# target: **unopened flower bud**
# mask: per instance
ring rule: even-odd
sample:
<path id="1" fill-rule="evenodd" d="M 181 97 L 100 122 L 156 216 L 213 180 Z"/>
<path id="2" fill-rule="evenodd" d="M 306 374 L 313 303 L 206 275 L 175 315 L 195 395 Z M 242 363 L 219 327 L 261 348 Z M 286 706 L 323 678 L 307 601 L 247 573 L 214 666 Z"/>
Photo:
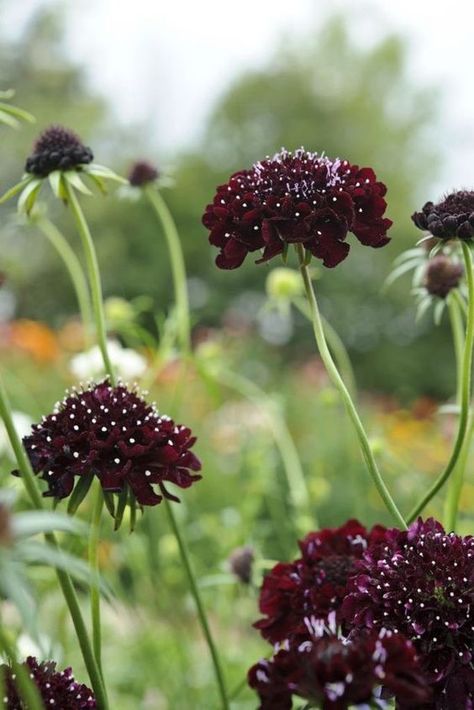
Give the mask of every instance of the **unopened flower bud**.
<path id="1" fill-rule="evenodd" d="M 445 255 L 437 255 L 428 262 L 425 274 L 424 284 L 429 293 L 443 299 L 448 295 L 450 291 L 458 286 L 464 271 L 462 264 L 456 262 Z"/>
<path id="2" fill-rule="evenodd" d="M 254 560 L 254 552 L 252 546 L 244 546 L 235 549 L 231 554 L 229 558 L 229 564 L 231 572 L 233 573 L 242 584 L 249 585 L 252 577 L 252 568 Z"/>

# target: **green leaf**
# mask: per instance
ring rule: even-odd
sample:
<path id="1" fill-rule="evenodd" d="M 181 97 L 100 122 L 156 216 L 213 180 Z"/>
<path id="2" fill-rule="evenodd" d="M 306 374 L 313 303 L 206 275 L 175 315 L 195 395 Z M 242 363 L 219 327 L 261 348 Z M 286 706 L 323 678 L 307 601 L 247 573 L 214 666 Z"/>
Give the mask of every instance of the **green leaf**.
<path id="1" fill-rule="evenodd" d="M 0 561 L 0 590 L 3 595 L 15 604 L 30 635 L 36 639 L 38 635 L 36 623 L 37 616 L 35 602 L 31 594 L 29 587 L 19 563 L 2 555 Z"/>
<path id="2" fill-rule="evenodd" d="M 6 111 L 2 109 L 0 103 L 0 122 L 12 128 L 17 129 L 19 128 L 20 124 L 18 120 Z"/>
<path id="3" fill-rule="evenodd" d="M 24 177 L 17 183 L 0 197 L 0 204 L 2 204 L 18 194 L 27 184 L 35 179 L 32 175 L 28 175 Z"/>
<path id="4" fill-rule="evenodd" d="M 419 259 L 411 259 L 410 261 L 406 261 L 395 268 L 388 276 L 384 283 L 384 290 L 390 286 L 400 277 L 404 274 L 413 269 L 419 265 Z"/>
<path id="5" fill-rule="evenodd" d="M 69 184 L 83 194 L 88 196 L 92 196 L 92 192 L 88 189 L 82 180 L 77 172 L 78 171 L 71 171 L 73 170 L 64 172 L 64 177 L 69 183 Z"/>
<path id="6" fill-rule="evenodd" d="M 8 113 L 12 116 L 18 119 L 26 121 L 31 123 L 35 123 L 36 121 L 35 117 L 30 113 L 16 106 L 11 105 L 0 102 L 0 110 Z"/>
<path id="7" fill-rule="evenodd" d="M 114 519 L 115 517 L 115 507 L 114 496 L 111 492 L 107 491 L 104 491 L 103 496 L 104 494 L 104 501 L 107 508 L 110 514 Z"/>
<path id="8" fill-rule="evenodd" d="M 54 195 L 59 199 L 63 199 L 62 174 L 60 170 L 55 170 L 49 174 L 48 178 Z"/>
<path id="9" fill-rule="evenodd" d="M 416 257 L 422 258 L 426 256 L 426 252 L 424 248 L 416 247 L 415 248 L 409 249 L 405 251 L 395 258 L 394 265 L 401 263 L 409 259 Z"/>
<path id="10" fill-rule="evenodd" d="M 26 186 L 23 190 L 19 198 L 17 208 L 19 213 L 26 212 L 28 215 L 34 205 L 36 198 L 42 186 L 43 182 L 43 178 L 33 178 Z"/>
<path id="11" fill-rule="evenodd" d="M 434 319 L 435 325 L 439 326 L 440 325 L 444 310 L 445 306 L 445 301 L 443 300 L 439 300 L 434 309 Z"/>
<path id="12" fill-rule="evenodd" d="M 69 499 L 67 510 L 69 515 L 74 515 L 90 489 L 94 476 L 93 472 L 80 477 Z"/>
<path id="13" fill-rule="evenodd" d="M 107 188 L 104 179 L 96 175 L 89 173 L 88 172 L 87 177 L 91 180 L 92 180 L 96 187 L 97 187 L 103 196 L 107 195 Z"/>
<path id="14" fill-rule="evenodd" d="M 431 299 L 432 298 L 428 297 L 421 301 L 420 303 L 417 310 L 416 317 L 416 321 L 418 321 L 422 318 L 425 313 L 429 308 L 431 304 Z"/>
<path id="15" fill-rule="evenodd" d="M 86 173 L 115 181 L 121 184 L 129 184 L 126 179 L 118 175 L 110 169 L 104 166 L 94 163 L 83 167 L 83 171 Z"/>
<path id="16" fill-rule="evenodd" d="M 31 511 L 29 512 L 17 513 L 13 516 L 12 525 L 14 537 L 18 539 L 27 538 L 34 535 L 56 531 L 65 532 L 78 535 L 83 535 L 87 533 L 88 526 L 80 520 L 76 520 L 65 514 L 48 511 Z"/>

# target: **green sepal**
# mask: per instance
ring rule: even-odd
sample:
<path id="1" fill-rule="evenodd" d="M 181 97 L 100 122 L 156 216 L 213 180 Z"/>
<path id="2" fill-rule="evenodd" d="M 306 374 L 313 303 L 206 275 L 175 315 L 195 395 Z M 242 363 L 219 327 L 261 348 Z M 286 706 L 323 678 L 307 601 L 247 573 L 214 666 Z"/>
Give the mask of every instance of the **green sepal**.
<path id="1" fill-rule="evenodd" d="M 69 515 L 74 515 L 87 494 L 90 488 L 94 478 L 94 474 L 91 472 L 87 474 L 80 476 L 78 481 L 69 499 L 67 510 Z"/>
<path id="2" fill-rule="evenodd" d="M 92 193 L 87 187 L 82 180 L 77 171 L 71 170 L 63 172 L 63 177 L 72 187 L 76 189 L 83 194 L 88 196 L 92 196 Z"/>
<path id="3" fill-rule="evenodd" d="M 0 204 L 4 203 L 10 199 L 15 196 L 25 188 L 28 184 L 30 182 L 35 179 L 32 175 L 27 174 L 23 178 L 0 197 Z"/>
<path id="4" fill-rule="evenodd" d="M 116 513 L 115 518 L 114 530 L 117 531 L 121 526 L 125 509 L 126 507 L 128 496 L 128 485 L 125 483 L 123 488 L 118 495 L 118 500 Z"/>
<path id="5" fill-rule="evenodd" d="M 114 495 L 109 491 L 103 491 L 103 495 L 105 504 L 107 508 L 107 509 L 112 517 L 115 518 L 115 506 Z"/>
<path id="6" fill-rule="evenodd" d="M 33 178 L 25 187 L 21 193 L 18 202 L 17 209 L 19 213 L 24 213 L 29 214 L 33 208 L 43 183 L 43 178 Z"/>
<path id="7" fill-rule="evenodd" d="M 130 533 L 133 533 L 135 528 L 136 523 L 137 503 L 136 498 L 132 490 L 130 488 L 129 495 L 130 519 Z"/>

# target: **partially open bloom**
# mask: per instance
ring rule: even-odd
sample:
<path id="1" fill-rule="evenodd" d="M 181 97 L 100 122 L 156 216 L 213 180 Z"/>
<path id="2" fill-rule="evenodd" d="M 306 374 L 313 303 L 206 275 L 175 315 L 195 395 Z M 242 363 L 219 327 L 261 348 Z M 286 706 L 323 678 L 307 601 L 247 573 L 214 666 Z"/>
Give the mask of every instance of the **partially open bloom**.
<path id="1" fill-rule="evenodd" d="M 459 238 L 463 240 L 471 240 L 474 236 L 474 191 L 459 190 L 449 194 L 438 203 L 427 202 L 420 212 L 415 212 L 412 216 L 413 223 L 420 229 L 429 231 L 434 236 L 444 240 Z"/>
<path id="2" fill-rule="evenodd" d="M 121 493 L 128 486 L 140 505 L 155 505 L 161 502 L 163 496 L 175 501 L 179 500 L 166 489 L 167 482 L 186 489 L 202 477 L 190 472 L 201 470 L 200 462 L 191 450 L 195 440 L 189 428 L 176 424 L 168 416 L 159 414 L 154 405 L 150 405 L 136 392 L 119 383 L 115 388 L 105 381 L 85 389 L 74 391 L 55 407 L 55 411 L 33 427 L 32 433 L 23 440 L 34 471 L 47 482 L 48 489 L 45 495 L 61 499 L 70 495 L 77 479 L 92 474 L 98 477 L 104 491 Z"/>
<path id="3" fill-rule="evenodd" d="M 234 269 L 241 265 L 249 252 L 263 250 L 257 263 L 264 262 L 285 251 L 289 244 L 302 243 L 309 252 L 323 261 L 325 266 L 334 267 L 346 257 L 349 251 L 349 244 L 345 242 L 348 232 L 352 232 L 362 244 L 373 247 L 381 247 L 388 243 L 387 232 L 392 222 L 384 217 L 386 186 L 379 182 L 372 168 L 362 168 L 340 159 L 332 159 L 301 149 L 291 152 L 284 150 L 253 165 L 250 169 L 240 171 L 232 175 L 227 183 L 218 187 L 213 202 L 206 207 L 202 222 L 210 231 L 209 242 L 221 250 L 215 262 L 222 269 Z"/>
<path id="4" fill-rule="evenodd" d="M 280 642 L 293 635 L 306 634 L 306 617 L 326 618 L 330 611 L 338 611 L 345 596 L 348 578 L 354 567 L 355 561 L 362 557 L 369 544 L 375 545 L 383 540 L 385 529 L 378 525 L 369 531 L 356 520 L 350 520 L 339 528 L 323 530 L 308 534 L 306 538 L 300 542 L 301 558 L 289 563 L 279 563 L 265 576 L 260 595 L 259 607 L 265 617 L 255 623 L 255 627 L 259 629 L 263 637 L 273 643 Z"/>
<path id="5" fill-rule="evenodd" d="M 450 292 L 455 288 L 457 288 L 464 273 L 464 269 L 462 264 L 443 254 L 435 255 L 427 264 L 424 281 L 424 285 L 430 294 L 445 299 Z"/>
<path id="6" fill-rule="evenodd" d="M 144 160 L 140 160 L 133 164 L 129 172 L 128 179 L 131 186 L 136 187 L 143 187 L 151 183 L 156 181 L 159 176 L 158 170 L 150 163 Z"/>
<path id="7" fill-rule="evenodd" d="M 89 710 L 97 707 L 92 691 L 86 686 L 75 681 L 71 668 L 67 668 L 61 672 L 56 670 L 56 663 L 52 661 L 38 662 L 36 658 L 29 656 L 24 664 L 38 689 L 45 708 L 55 708 L 59 710 Z M 22 710 L 26 707 L 20 698 L 14 675 L 10 667 L 3 665 L 0 669 L 3 673 L 3 678 L 5 686 L 3 690 L 6 710 Z"/>
<path id="8" fill-rule="evenodd" d="M 446 534 L 441 525 L 432 518 L 424 522 L 420 519 L 411 525 L 408 531 L 387 530 L 385 545 L 369 548 L 362 558 L 355 563 L 356 571 L 351 578 L 342 612 L 345 619 L 359 628 L 379 629 L 383 627 L 402 633 L 413 642 L 419 654 L 424 672 L 435 689 L 436 708 L 465 708 L 474 706 L 474 670 L 473 666 L 474 630 L 474 540 L 472 536 L 462 537 L 453 533 Z"/>
<path id="9" fill-rule="evenodd" d="M 84 165 L 92 162 L 93 156 L 91 149 L 85 146 L 75 133 L 59 125 L 52 125 L 43 132 L 35 142 L 32 153 L 27 159 L 25 167 L 26 172 L 41 177 L 46 177 L 55 170 L 64 170 L 77 169 Z"/>

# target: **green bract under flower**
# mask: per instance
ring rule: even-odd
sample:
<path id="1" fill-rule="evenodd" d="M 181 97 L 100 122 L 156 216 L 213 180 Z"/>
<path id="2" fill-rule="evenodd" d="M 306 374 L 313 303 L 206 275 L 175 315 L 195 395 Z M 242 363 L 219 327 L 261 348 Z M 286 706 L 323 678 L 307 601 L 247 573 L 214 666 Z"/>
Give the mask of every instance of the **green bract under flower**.
<path id="1" fill-rule="evenodd" d="M 14 90 L 9 90 L 7 91 L 0 91 L 0 123 L 15 129 L 19 127 L 21 121 L 25 121 L 33 123 L 35 122 L 35 118 L 28 112 L 20 108 L 8 103 L 8 100 L 14 96 Z"/>

